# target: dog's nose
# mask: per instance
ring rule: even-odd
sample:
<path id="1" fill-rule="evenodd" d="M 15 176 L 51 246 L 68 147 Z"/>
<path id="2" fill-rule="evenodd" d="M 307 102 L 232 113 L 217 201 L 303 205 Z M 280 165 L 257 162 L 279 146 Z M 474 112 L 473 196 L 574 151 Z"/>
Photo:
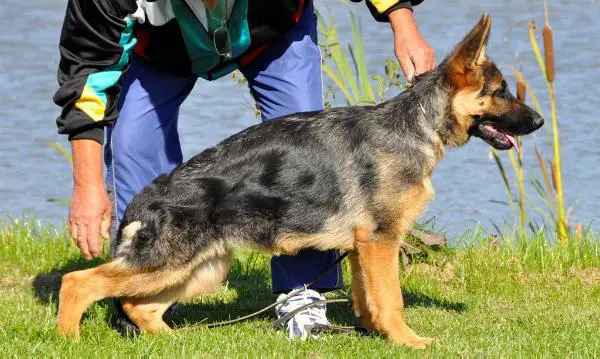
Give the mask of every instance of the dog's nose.
<path id="1" fill-rule="evenodd" d="M 544 121 L 543 117 L 536 113 L 533 116 L 533 124 L 534 130 L 536 130 L 540 128 L 544 125 Z"/>

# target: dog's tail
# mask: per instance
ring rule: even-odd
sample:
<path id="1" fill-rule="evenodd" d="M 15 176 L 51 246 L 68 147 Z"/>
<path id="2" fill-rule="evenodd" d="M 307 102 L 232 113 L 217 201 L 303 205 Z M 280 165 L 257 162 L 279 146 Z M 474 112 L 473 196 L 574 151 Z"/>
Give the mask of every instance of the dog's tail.
<path id="1" fill-rule="evenodd" d="M 229 186 L 223 178 L 206 177 L 183 183 L 183 181 L 165 183 L 166 179 L 158 180 L 144 189 L 132 202 L 128 207 L 118 232 L 116 258 L 122 258 L 135 267 L 150 269 L 172 266 L 184 266 L 191 261 L 217 238 L 221 237 L 220 226 L 214 224 L 225 216 L 236 218 L 239 202 L 225 199 L 228 194 Z M 168 184 L 170 188 L 164 188 Z M 233 208 L 223 208 L 228 206 Z"/>

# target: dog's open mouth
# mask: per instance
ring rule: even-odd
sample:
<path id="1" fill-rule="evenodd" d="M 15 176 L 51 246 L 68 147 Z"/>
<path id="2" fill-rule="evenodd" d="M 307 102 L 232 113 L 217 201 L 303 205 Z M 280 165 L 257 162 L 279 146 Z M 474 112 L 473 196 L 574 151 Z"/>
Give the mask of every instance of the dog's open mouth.
<path id="1" fill-rule="evenodd" d="M 477 130 L 477 135 L 490 145 L 495 148 L 501 150 L 506 150 L 511 148 L 515 148 L 515 150 L 519 151 L 519 148 L 516 139 L 511 135 L 496 128 L 490 123 L 483 123 L 478 125 Z"/>

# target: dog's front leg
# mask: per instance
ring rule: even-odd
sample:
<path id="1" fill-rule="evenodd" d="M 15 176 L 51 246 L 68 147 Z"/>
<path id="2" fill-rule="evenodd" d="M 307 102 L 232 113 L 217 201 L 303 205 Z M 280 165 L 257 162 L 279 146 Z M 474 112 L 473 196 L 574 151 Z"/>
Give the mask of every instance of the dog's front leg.
<path id="1" fill-rule="evenodd" d="M 370 331 L 376 330 L 373 326 L 371 316 L 367 306 L 366 299 L 363 273 L 360 265 L 358 253 L 355 250 L 350 253 L 349 257 L 351 265 L 352 279 L 351 284 L 352 298 L 352 302 L 355 315 L 359 318 L 365 327 Z"/>
<path id="2" fill-rule="evenodd" d="M 352 286 L 355 310 L 359 313 L 365 324 L 369 329 L 375 330 L 381 333 L 398 345 L 406 345 L 413 348 L 423 349 L 432 342 L 432 338 L 424 338 L 417 335 L 407 325 L 404 320 L 404 307 L 399 278 L 399 241 L 392 236 L 378 233 L 373 233 L 359 226 L 355 233 L 354 253 L 352 255 L 352 275 L 353 279 Z"/>

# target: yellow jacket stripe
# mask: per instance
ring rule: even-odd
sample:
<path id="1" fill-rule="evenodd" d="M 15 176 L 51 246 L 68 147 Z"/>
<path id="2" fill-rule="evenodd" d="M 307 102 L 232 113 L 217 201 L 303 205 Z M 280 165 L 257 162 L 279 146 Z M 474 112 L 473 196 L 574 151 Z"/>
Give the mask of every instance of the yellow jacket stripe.
<path id="1" fill-rule="evenodd" d="M 79 109 L 91 118 L 95 122 L 99 122 L 103 120 L 105 115 L 106 107 L 105 103 L 102 100 L 91 87 L 86 84 L 79 99 L 75 103 L 75 107 Z"/>
<path id="2" fill-rule="evenodd" d="M 376 9 L 380 14 L 384 13 L 393 6 L 397 4 L 398 4 L 399 0 L 368 0 Z"/>

